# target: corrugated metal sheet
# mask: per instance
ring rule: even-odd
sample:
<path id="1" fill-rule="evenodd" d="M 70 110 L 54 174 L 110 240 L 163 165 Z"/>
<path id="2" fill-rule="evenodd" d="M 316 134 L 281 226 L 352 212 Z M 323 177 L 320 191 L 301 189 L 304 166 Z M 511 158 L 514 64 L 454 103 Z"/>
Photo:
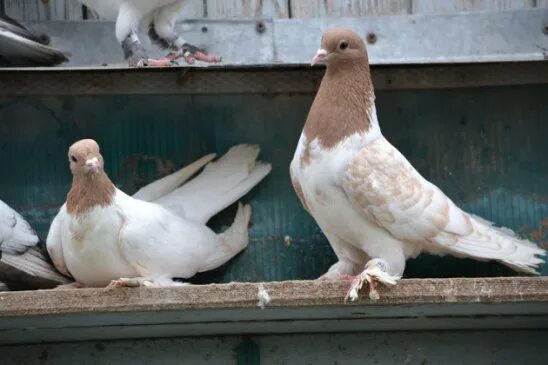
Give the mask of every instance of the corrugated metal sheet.
<path id="1" fill-rule="evenodd" d="M 209 152 L 224 152 L 233 144 L 244 142 L 258 143 L 263 147 L 262 159 L 273 163 L 272 174 L 245 198 L 255 207 L 249 247 L 225 267 L 198 279 L 202 281 L 257 281 L 314 278 L 325 272 L 334 259 L 334 255 L 318 227 L 300 206 L 289 181 L 288 166 L 314 94 L 267 93 L 231 95 L 150 95 L 10 97 L 0 97 L 0 163 L 6 172 L 0 182 L 1 198 L 22 212 L 44 237 L 51 219 L 64 199 L 70 183 L 70 175 L 66 161 L 66 149 L 75 140 L 84 137 L 96 138 L 103 147 L 107 172 L 120 187 L 130 193 L 146 181 Z M 378 91 L 377 108 L 385 135 L 408 157 L 425 177 L 437 184 L 465 209 L 518 231 L 545 246 L 548 232 L 547 143 L 548 90 L 544 84 L 535 86 L 491 87 L 448 90 Z M 407 275 L 411 277 L 439 276 L 506 275 L 511 272 L 498 265 L 448 258 L 422 257 L 408 263 Z M 235 209 L 229 209 L 211 222 L 218 230 L 231 222 Z"/>

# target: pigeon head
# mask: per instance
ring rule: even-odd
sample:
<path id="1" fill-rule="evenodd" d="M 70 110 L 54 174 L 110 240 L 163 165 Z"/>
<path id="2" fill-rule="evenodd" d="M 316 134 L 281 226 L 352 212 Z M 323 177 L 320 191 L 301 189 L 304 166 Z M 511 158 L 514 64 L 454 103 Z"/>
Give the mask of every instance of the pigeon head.
<path id="1" fill-rule="evenodd" d="M 363 62 L 368 63 L 368 57 L 365 44 L 358 34 L 349 29 L 337 28 L 327 30 L 323 35 L 321 42 L 321 46 L 312 60 L 311 64 L 326 64 L 328 68 L 333 65 L 337 65 L 347 63 Z"/>
<path id="2" fill-rule="evenodd" d="M 104 162 L 100 152 L 99 146 L 96 141 L 89 139 L 84 139 L 74 143 L 69 149 L 68 156 L 71 171 L 73 175 L 94 175 L 103 170 Z"/>

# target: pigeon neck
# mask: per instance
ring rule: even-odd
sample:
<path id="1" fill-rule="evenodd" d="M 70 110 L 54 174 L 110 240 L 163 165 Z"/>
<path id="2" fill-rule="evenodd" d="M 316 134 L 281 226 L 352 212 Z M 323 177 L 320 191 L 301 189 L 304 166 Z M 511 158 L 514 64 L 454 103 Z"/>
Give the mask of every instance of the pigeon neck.
<path id="1" fill-rule="evenodd" d="M 80 215 L 97 206 L 105 207 L 110 205 L 113 199 L 115 191 L 115 186 L 103 170 L 100 170 L 97 174 L 81 175 L 74 175 L 73 178 L 72 186 L 67 196 L 67 211 L 71 214 Z"/>
<path id="2" fill-rule="evenodd" d="M 376 121 L 374 102 L 375 97 L 368 63 L 363 62 L 349 62 L 332 67 L 328 67 L 310 111 L 304 129 L 305 138 L 309 143 L 317 138 L 322 147 L 331 148 L 338 144 L 344 138 L 356 133 L 367 133 Z"/>

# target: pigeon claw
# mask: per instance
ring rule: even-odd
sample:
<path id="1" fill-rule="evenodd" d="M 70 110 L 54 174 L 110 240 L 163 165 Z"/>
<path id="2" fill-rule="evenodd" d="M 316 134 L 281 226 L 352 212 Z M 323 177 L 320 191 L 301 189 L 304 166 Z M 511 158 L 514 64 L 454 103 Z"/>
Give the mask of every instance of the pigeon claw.
<path id="1" fill-rule="evenodd" d="M 378 260 L 371 260 L 366 266 L 364 271 L 353 279 L 351 286 L 345 297 L 345 303 L 348 301 L 354 301 L 358 299 L 358 294 L 364 283 L 367 282 L 369 287 L 369 298 L 374 301 L 379 300 L 380 296 L 377 290 L 377 282 L 386 285 L 395 285 L 400 278 L 400 276 L 389 274 L 380 267 Z"/>
<path id="2" fill-rule="evenodd" d="M 145 287 L 149 287 L 154 286 L 152 282 L 144 278 L 121 278 L 116 280 L 112 280 L 107 287 L 109 289 L 113 288 L 132 287 L 139 287 L 143 286 Z"/>
<path id="3" fill-rule="evenodd" d="M 365 282 L 367 282 L 370 288 L 369 297 L 372 300 L 377 300 L 381 297 L 379 296 L 374 280 L 370 274 L 366 270 L 354 278 L 353 279 L 350 288 L 347 293 L 344 300 L 345 304 L 349 301 L 356 301 L 359 296 L 359 291 L 362 287 Z"/>
<path id="4" fill-rule="evenodd" d="M 208 63 L 215 63 L 222 62 L 222 57 L 217 56 L 212 54 L 208 54 L 208 52 L 195 46 L 187 43 L 185 43 L 180 50 L 175 51 L 168 54 L 165 58 L 171 59 L 173 62 L 179 58 L 183 58 L 187 64 L 193 64 L 196 60 Z"/>
<path id="5" fill-rule="evenodd" d="M 174 65 L 175 63 L 173 60 L 168 57 L 164 57 L 164 58 L 157 59 L 153 59 L 149 58 L 146 62 L 146 66 L 153 67 L 169 67 Z"/>

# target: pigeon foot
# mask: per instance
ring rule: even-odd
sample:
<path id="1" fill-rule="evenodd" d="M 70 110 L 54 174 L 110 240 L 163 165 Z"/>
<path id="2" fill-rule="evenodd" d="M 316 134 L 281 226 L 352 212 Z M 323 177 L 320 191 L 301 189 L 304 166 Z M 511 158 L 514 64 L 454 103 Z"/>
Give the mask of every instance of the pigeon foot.
<path id="1" fill-rule="evenodd" d="M 195 46 L 188 43 L 186 43 L 178 50 L 170 53 L 165 57 L 174 61 L 179 58 L 183 58 L 187 64 L 193 64 L 196 60 L 208 63 L 215 63 L 222 62 L 222 57 L 212 54 L 208 54 L 208 52 Z"/>
<path id="2" fill-rule="evenodd" d="M 345 304 L 348 300 L 353 301 L 357 300 L 359 296 L 358 293 L 366 281 L 369 287 L 369 298 L 372 300 L 377 300 L 381 298 L 377 290 L 377 283 L 388 285 L 395 285 L 400 278 L 400 276 L 395 275 L 391 275 L 386 272 L 387 263 L 381 259 L 373 259 L 366 264 L 365 269 L 362 273 L 353 278 L 351 286 L 345 297 Z"/>
<path id="3" fill-rule="evenodd" d="M 146 278 L 138 277 L 136 278 L 121 278 L 116 280 L 112 280 L 108 286 L 106 287 L 109 288 L 134 287 L 142 287 L 140 286 L 149 287 L 154 286 L 152 282 Z"/>

